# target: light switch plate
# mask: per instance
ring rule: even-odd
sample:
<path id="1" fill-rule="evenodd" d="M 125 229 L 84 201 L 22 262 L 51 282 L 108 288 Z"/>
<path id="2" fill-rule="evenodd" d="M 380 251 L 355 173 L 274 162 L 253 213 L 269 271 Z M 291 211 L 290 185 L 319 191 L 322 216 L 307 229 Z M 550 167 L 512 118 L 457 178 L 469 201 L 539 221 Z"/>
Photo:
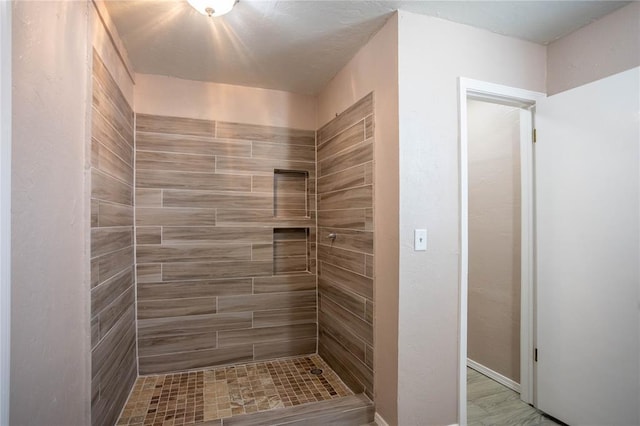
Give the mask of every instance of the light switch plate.
<path id="1" fill-rule="evenodd" d="M 427 247 L 427 230 L 425 229 L 415 229 L 414 236 L 414 250 L 417 251 L 426 251 Z"/>

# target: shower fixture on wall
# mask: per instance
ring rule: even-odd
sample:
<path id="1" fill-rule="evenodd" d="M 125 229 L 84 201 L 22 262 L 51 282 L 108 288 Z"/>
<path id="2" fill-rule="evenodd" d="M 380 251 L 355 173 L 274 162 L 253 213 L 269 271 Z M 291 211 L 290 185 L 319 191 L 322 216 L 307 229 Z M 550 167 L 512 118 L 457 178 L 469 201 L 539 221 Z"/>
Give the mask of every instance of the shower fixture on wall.
<path id="1" fill-rule="evenodd" d="M 202 14 L 210 17 L 214 17 L 221 16 L 231 11 L 235 5 L 239 0 L 187 0 L 190 5 L 195 9 Z"/>

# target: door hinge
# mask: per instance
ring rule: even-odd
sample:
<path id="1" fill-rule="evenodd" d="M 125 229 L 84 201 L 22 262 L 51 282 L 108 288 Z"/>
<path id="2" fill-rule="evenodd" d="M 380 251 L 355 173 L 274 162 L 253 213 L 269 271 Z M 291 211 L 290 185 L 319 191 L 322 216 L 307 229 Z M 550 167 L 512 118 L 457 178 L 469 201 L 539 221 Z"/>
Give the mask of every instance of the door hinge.
<path id="1" fill-rule="evenodd" d="M 532 132 L 532 137 L 533 143 L 536 143 L 537 141 L 537 129 L 534 128 Z"/>
<path id="2" fill-rule="evenodd" d="M 536 347 L 534 350 L 534 361 L 537 362 L 538 360 L 538 350 Z"/>

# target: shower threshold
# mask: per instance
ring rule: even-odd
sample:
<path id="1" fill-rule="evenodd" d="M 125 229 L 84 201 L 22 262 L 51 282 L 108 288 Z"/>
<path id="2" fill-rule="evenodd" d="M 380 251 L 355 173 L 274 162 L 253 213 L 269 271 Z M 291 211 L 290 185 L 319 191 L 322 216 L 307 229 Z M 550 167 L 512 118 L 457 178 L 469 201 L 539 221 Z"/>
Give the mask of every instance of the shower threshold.
<path id="1" fill-rule="evenodd" d="M 323 424 L 325 420 L 337 419 L 342 424 L 365 424 L 373 418 L 373 404 L 364 395 L 354 395 L 320 356 L 313 355 L 236 365 L 223 366 L 179 373 L 143 376 L 137 379 L 117 425 L 164 426 L 200 425 L 205 426 L 294 424 L 299 421 Z M 322 369 L 322 374 L 312 374 L 313 369 Z"/>

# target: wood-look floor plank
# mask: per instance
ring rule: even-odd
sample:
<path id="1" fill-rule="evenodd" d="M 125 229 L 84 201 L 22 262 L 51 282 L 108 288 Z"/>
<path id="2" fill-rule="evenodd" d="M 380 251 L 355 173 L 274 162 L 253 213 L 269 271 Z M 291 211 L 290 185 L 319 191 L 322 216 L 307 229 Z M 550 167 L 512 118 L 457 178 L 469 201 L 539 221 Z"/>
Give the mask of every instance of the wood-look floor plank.
<path id="1" fill-rule="evenodd" d="M 321 278 L 327 280 L 343 287 L 365 298 L 372 300 L 373 298 L 373 280 L 363 275 L 357 274 L 348 270 L 321 261 L 319 267 L 319 279 Z"/>
<path id="2" fill-rule="evenodd" d="M 91 135 L 92 139 L 98 141 L 126 162 L 128 165 L 133 166 L 133 140 L 127 140 L 114 129 L 104 116 L 98 112 L 95 108 L 92 109 L 91 128 Z"/>
<path id="3" fill-rule="evenodd" d="M 195 155 L 176 153 L 172 153 L 149 151 L 142 151 L 137 148 L 136 155 L 136 170 L 174 171 L 199 172 L 206 172 L 213 173 L 215 166 L 215 156 Z"/>
<path id="4" fill-rule="evenodd" d="M 240 279 L 211 280 L 172 282 L 150 282 L 138 283 L 138 300 L 160 300 L 196 297 L 210 297 L 236 295 L 251 294 L 252 290 L 252 282 L 251 278 L 244 278 Z"/>
<path id="5" fill-rule="evenodd" d="M 342 366 L 348 370 L 364 387 L 368 394 L 373 392 L 373 371 L 366 366 L 366 364 L 357 358 L 342 346 L 341 346 L 339 341 L 335 340 L 330 334 L 324 334 L 321 342 L 320 343 L 320 348 L 326 349 L 319 352 L 323 358 L 329 358 L 327 360 L 332 369 L 334 364 L 328 361 L 331 358 L 338 359 Z M 327 354 L 332 354 L 328 357 Z"/>
<path id="6" fill-rule="evenodd" d="M 300 256 L 276 257 L 273 258 L 273 273 L 277 275 L 280 274 L 294 274 L 301 273 L 310 271 L 308 258 L 305 254 Z"/>
<path id="7" fill-rule="evenodd" d="M 162 241 L 161 235 L 162 231 L 162 227 L 158 226 L 137 226 L 136 229 L 136 244 L 160 244 Z"/>
<path id="8" fill-rule="evenodd" d="M 91 290 L 91 311 L 93 315 L 97 315 L 127 290 L 133 286 L 134 282 L 134 274 L 133 267 L 131 267 L 126 270 L 103 282 L 99 285 Z"/>
<path id="9" fill-rule="evenodd" d="M 365 259 L 366 255 L 363 253 L 343 249 L 329 245 L 330 241 L 322 241 L 317 248 L 317 256 L 319 261 L 331 264 L 359 274 L 365 274 Z"/>
<path id="10" fill-rule="evenodd" d="M 326 210 L 367 208 L 372 206 L 373 202 L 373 185 L 368 185 L 359 187 L 319 194 L 318 199 L 318 211 Z"/>
<path id="11" fill-rule="evenodd" d="M 135 191 L 135 207 L 162 207 L 162 189 L 136 188 Z"/>
<path id="12" fill-rule="evenodd" d="M 247 344 L 268 343 L 298 339 L 306 339 L 311 338 L 315 339 L 317 332 L 317 327 L 315 323 L 309 323 L 305 324 L 298 324 L 282 326 L 255 328 L 240 330 L 227 330 L 218 332 L 218 347 L 224 347 Z"/>
<path id="13" fill-rule="evenodd" d="M 131 267 L 134 263 L 134 253 L 133 246 L 130 246 L 123 249 L 107 253 L 97 258 L 96 257 L 99 282 L 103 282 L 113 276 L 125 269 Z"/>
<path id="14" fill-rule="evenodd" d="M 135 303 L 135 295 L 134 286 L 132 285 L 123 293 L 101 311 L 97 315 L 96 319 L 98 320 L 98 339 L 104 337 L 112 328 L 117 322 Z"/>
<path id="15" fill-rule="evenodd" d="M 366 343 L 372 345 L 373 343 L 373 329 L 372 325 L 363 320 L 329 299 L 324 297 L 319 297 L 319 311 L 328 316 L 333 317 L 340 326 L 357 336 Z"/>
<path id="16" fill-rule="evenodd" d="M 133 243 L 133 231 L 131 227 L 108 227 L 104 228 L 91 228 L 91 257 L 95 257 L 131 246 Z"/>
<path id="17" fill-rule="evenodd" d="M 349 229 L 326 227 L 320 227 L 317 234 L 321 237 L 320 241 L 326 243 L 326 236 L 334 232 L 337 236 L 331 244 L 333 247 L 356 251 L 368 254 L 373 254 L 373 232 L 369 231 L 364 231 Z"/>
<path id="18" fill-rule="evenodd" d="M 216 212 L 214 209 L 200 208 L 191 208 L 186 207 L 182 208 L 136 208 L 136 226 L 199 226 L 216 225 Z"/>
<path id="19" fill-rule="evenodd" d="M 206 136 L 213 137 L 215 133 L 215 122 L 207 120 L 155 115 L 142 114 L 138 113 L 136 116 L 136 130 L 140 132 L 149 132 L 186 135 L 201 136 Z"/>
<path id="20" fill-rule="evenodd" d="M 325 141 L 348 128 L 359 121 L 363 118 L 373 113 L 373 92 L 366 95 L 326 124 L 317 131 L 318 146 Z"/>
<path id="21" fill-rule="evenodd" d="M 144 151 L 173 152 L 177 153 L 212 156 L 219 155 L 224 156 L 251 157 L 251 143 L 244 141 L 229 141 L 216 139 L 209 136 L 205 137 L 163 133 L 153 133 L 138 131 L 136 134 L 136 149 Z"/>
<path id="22" fill-rule="evenodd" d="M 374 312 L 374 302 L 368 299 L 366 300 L 365 315 L 365 320 L 371 324 L 373 324 Z"/>
<path id="23" fill-rule="evenodd" d="M 366 184 L 365 178 L 366 176 L 366 164 L 361 164 L 335 173 L 330 175 L 319 178 L 317 188 L 319 196 L 327 192 L 349 188 L 358 187 Z"/>
<path id="24" fill-rule="evenodd" d="M 136 184 L 137 188 L 187 189 L 192 190 L 225 191 L 242 191 L 247 192 L 251 191 L 251 181 L 250 176 L 239 175 L 241 176 L 221 174 L 186 171 L 146 170 L 137 170 L 136 175 Z"/>
<path id="25" fill-rule="evenodd" d="M 246 345 L 232 347 L 184 352 L 154 356 L 139 357 L 140 370 L 140 374 L 154 374 L 204 368 L 212 365 L 221 364 L 227 364 L 248 362 L 253 360 L 253 345 Z"/>
<path id="26" fill-rule="evenodd" d="M 307 172 L 311 175 L 315 175 L 316 163 L 309 162 L 275 159 L 230 157 L 218 156 L 216 159 L 216 173 L 223 173 L 259 175 L 269 176 L 273 174 L 275 169 L 282 169 L 294 171 L 302 171 Z"/>
<path id="27" fill-rule="evenodd" d="M 138 319 L 144 319 L 168 317 L 175 317 L 192 315 L 211 314 L 216 313 L 216 298 L 212 297 L 206 297 L 202 298 L 190 298 L 176 299 L 154 300 L 139 300 L 137 304 L 137 315 Z"/>
<path id="28" fill-rule="evenodd" d="M 293 275 L 264 277 L 257 277 L 253 279 L 253 290 L 255 294 L 292 292 L 297 291 L 311 291 L 316 289 L 316 276 L 311 274 L 304 274 L 302 275 Z"/>
<path id="29" fill-rule="evenodd" d="M 276 257 L 301 256 L 306 256 L 307 252 L 307 242 L 305 237 L 305 240 L 299 241 L 274 241 L 273 246 L 273 256 Z"/>
<path id="30" fill-rule="evenodd" d="M 316 323 L 317 313 L 315 306 L 305 308 L 298 308 L 276 309 L 263 310 L 253 311 L 253 327 L 269 327 L 308 323 Z"/>
<path id="31" fill-rule="evenodd" d="M 237 209 L 273 209 L 273 198 L 267 194 L 245 193 L 230 193 L 203 191 L 178 190 L 169 189 L 163 191 L 163 207 L 183 207 L 206 208 Z"/>
<path id="32" fill-rule="evenodd" d="M 370 255 L 366 255 L 365 258 L 365 275 L 369 277 L 373 278 L 374 274 L 374 256 Z"/>
<path id="33" fill-rule="evenodd" d="M 168 354 L 170 353 L 194 351 L 208 349 L 215 349 L 217 346 L 217 332 L 213 331 L 187 335 L 164 337 L 139 339 L 138 346 L 139 356 L 141 357 Z"/>
<path id="34" fill-rule="evenodd" d="M 126 315 L 122 316 L 113 327 L 111 332 L 106 335 L 95 347 L 92 351 L 91 356 L 91 377 L 94 378 L 104 369 L 117 364 L 117 358 L 122 355 L 122 351 L 117 350 L 121 344 L 126 345 L 135 338 L 135 332 L 134 311 L 132 306 Z"/>
<path id="35" fill-rule="evenodd" d="M 225 261 L 223 262 L 192 262 L 170 263 L 164 263 L 162 274 L 164 281 L 201 280 L 251 277 L 271 275 L 273 270 L 273 261 Z"/>
<path id="36" fill-rule="evenodd" d="M 315 162 L 315 146 L 311 145 L 298 145 L 260 142 L 254 141 L 252 144 L 252 158 L 263 158 L 296 161 Z"/>
<path id="37" fill-rule="evenodd" d="M 137 280 L 138 296 L 140 296 L 140 291 L 143 283 L 156 282 L 161 281 L 161 264 L 136 264 L 137 272 Z"/>
<path id="38" fill-rule="evenodd" d="M 318 177 L 322 177 L 334 173 L 369 162 L 373 160 L 373 142 L 363 142 L 355 145 L 342 151 L 339 156 L 332 157 L 318 162 Z"/>
<path id="39" fill-rule="evenodd" d="M 162 236 L 164 243 L 196 243 L 209 242 L 213 243 L 232 242 L 242 243 L 246 242 L 253 243 L 264 243 L 271 244 L 273 237 L 273 232 L 271 228 L 263 227 L 234 227 L 220 226 L 216 227 L 210 226 L 164 226 Z"/>
<path id="40" fill-rule="evenodd" d="M 366 345 L 365 358 L 365 363 L 372 371 L 374 367 L 374 353 L 373 349 L 370 345 Z"/>
<path id="41" fill-rule="evenodd" d="M 148 338 L 163 337 L 193 334 L 207 332 L 247 328 L 251 327 L 252 318 L 250 313 L 241 312 L 239 313 L 221 313 L 201 315 L 197 315 L 143 319 L 138 319 L 138 333 L 141 338 Z"/>
<path id="42" fill-rule="evenodd" d="M 122 159 L 99 142 L 98 140 L 92 139 L 92 166 L 107 174 L 120 180 L 129 185 L 133 185 L 133 168 Z"/>
<path id="43" fill-rule="evenodd" d="M 374 134 L 374 122 L 373 115 L 370 115 L 365 118 L 365 139 L 373 138 Z"/>
<path id="44" fill-rule="evenodd" d="M 219 261 L 236 260 L 252 260 L 251 245 L 245 244 L 189 245 L 172 245 L 164 244 L 162 245 L 138 245 L 136 248 L 136 254 L 137 262 L 142 263 L 185 262 Z"/>
<path id="45" fill-rule="evenodd" d="M 120 135 L 127 141 L 133 141 L 133 136 L 134 130 L 131 124 L 113 104 L 103 89 L 99 85 L 95 84 L 96 80 L 92 79 L 93 84 L 92 97 L 92 103 L 93 109 L 103 116 Z"/>
<path id="46" fill-rule="evenodd" d="M 314 212 L 309 212 L 309 217 L 300 216 L 306 212 L 303 211 L 291 211 L 291 214 L 285 215 L 283 211 L 278 211 L 279 217 L 274 217 L 273 209 L 229 209 L 219 208 L 217 211 L 217 225 L 222 226 L 255 226 L 278 227 L 308 227 L 310 228 L 315 226 L 315 219 Z"/>
<path id="47" fill-rule="evenodd" d="M 352 126 L 341 132 L 332 138 L 322 142 L 318 147 L 318 161 L 324 160 L 339 153 L 341 151 L 365 140 L 364 130 L 365 131 L 363 119 Z"/>
<path id="48" fill-rule="evenodd" d="M 91 193 L 91 198 L 127 205 L 132 205 L 133 199 L 133 187 L 92 167 L 91 174 L 91 184 L 92 188 Z"/>
<path id="49" fill-rule="evenodd" d="M 365 230 L 367 225 L 366 216 L 366 209 L 347 209 L 343 210 L 334 210 L 318 211 L 318 228 L 345 228 L 355 230 Z M 319 240 L 319 242 L 327 242 L 323 240 Z M 321 233 L 320 236 L 325 235 Z"/>
<path id="50" fill-rule="evenodd" d="M 267 309 L 277 309 L 296 308 L 311 307 L 316 305 L 316 293 L 314 289 L 310 291 L 305 291 L 282 293 L 277 293 L 231 296 L 220 296 L 218 299 L 218 312 L 248 312 Z"/>
<path id="51" fill-rule="evenodd" d="M 124 205 L 95 200 L 98 204 L 97 219 L 97 226 L 103 227 L 122 226 L 133 226 L 133 207 Z"/>
<path id="52" fill-rule="evenodd" d="M 350 291 L 346 286 L 328 281 L 320 277 L 318 280 L 318 291 L 320 295 L 329 299 L 360 318 L 364 320 L 366 319 L 365 311 L 366 299 Z"/>
<path id="53" fill-rule="evenodd" d="M 317 341 L 314 334 L 313 337 L 302 339 L 298 339 L 270 342 L 254 343 L 254 360 L 264 360 L 278 358 L 313 354 L 316 353 L 316 349 Z"/>
<path id="54" fill-rule="evenodd" d="M 358 359 L 364 362 L 366 355 L 366 343 L 361 339 L 349 330 L 341 325 L 336 319 L 328 315 L 324 312 L 318 312 L 319 330 L 319 339 L 323 340 L 327 338 L 326 335 L 328 333 L 346 349 Z"/>
<path id="55" fill-rule="evenodd" d="M 234 416 L 223 419 L 223 426 L 253 426 L 276 425 L 295 425 L 299 424 L 310 425 L 355 425 L 366 424 L 373 420 L 373 403 L 363 395 L 351 395 L 349 396 L 313 403 L 255 413 L 239 416 Z M 369 410 L 363 420 L 351 417 L 351 411 L 362 409 Z M 340 415 L 348 415 L 347 419 L 342 423 Z"/>
<path id="56" fill-rule="evenodd" d="M 93 48 L 92 63 L 92 74 L 101 87 L 110 98 L 112 103 L 122 114 L 128 120 L 128 124 L 133 128 L 133 112 L 129 104 L 121 90 L 97 52 Z"/>
<path id="57" fill-rule="evenodd" d="M 217 137 L 221 138 L 251 140 L 252 141 L 261 141 L 288 144 L 315 146 L 315 132 L 310 130 L 303 130 L 280 127 L 267 126 L 228 122 L 218 122 L 217 133 Z"/>

